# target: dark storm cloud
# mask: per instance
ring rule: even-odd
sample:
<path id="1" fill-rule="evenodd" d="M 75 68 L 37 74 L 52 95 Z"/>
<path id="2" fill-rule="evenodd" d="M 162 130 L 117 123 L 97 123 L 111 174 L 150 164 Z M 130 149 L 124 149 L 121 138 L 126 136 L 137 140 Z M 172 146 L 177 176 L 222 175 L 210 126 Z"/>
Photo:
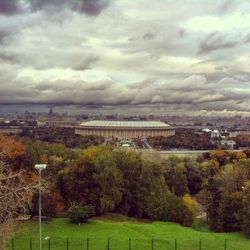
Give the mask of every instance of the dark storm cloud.
<path id="1" fill-rule="evenodd" d="M 84 13 L 88 15 L 99 15 L 104 8 L 108 7 L 109 3 L 107 0 L 82 0 L 80 1 L 76 1 L 73 5 L 73 10 L 78 11 L 81 13 Z"/>
<path id="2" fill-rule="evenodd" d="M 193 75 L 186 78 L 168 82 L 168 81 L 160 83 L 154 79 L 150 79 L 127 86 L 123 84 L 109 80 L 90 82 L 79 80 L 78 81 L 64 80 L 41 82 L 36 85 L 29 83 L 29 78 L 21 79 L 14 79 L 12 75 L 7 75 L 4 81 L 8 83 L 0 86 L 0 91 L 1 103 L 29 103 L 46 104 L 67 105 L 71 104 L 78 105 L 94 105 L 101 106 L 110 105 L 117 106 L 126 105 L 133 108 L 140 105 L 144 105 L 148 107 L 156 105 L 163 105 L 175 107 L 179 107 L 183 105 L 197 105 L 203 109 L 210 110 L 223 110 L 223 105 L 229 108 L 231 102 L 234 109 L 244 110 L 244 106 L 246 106 L 250 97 L 250 91 L 246 88 L 249 82 L 243 83 L 235 79 L 229 78 L 222 79 L 218 82 L 207 82 L 205 76 Z M 247 107 L 245 110 L 249 110 Z"/>
<path id="3" fill-rule="evenodd" d="M 110 3 L 109 0 L 28 0 L 24 1 L 20 0 L 0 0 L 0 14 L 7 15 L 12 15 L 17 14 L 23 11 L 29 11 L 34 12 L 43 10 L 44 11 L 55 11 L 57 12 L 63 9 L 70 9 L 75 12 L 88 15 L 93 16 L 99 15 L 104 9 L 108 7 Z"/>
<path id="4" fill-rule="evenodd" d="M 107 0 L 41 0 L 30 0 L 30 5 L 32 10 L 34 11 L 45 10 L 49 10 L 53 9 L 57 10 L 61 8 L 67 8 L 79 13 L 88 15 L 93 16 L 99 15 L 102 11 L 103 10 L 109 6 L 110 2 Z"/>
<path id="5" fill-rule="evenodd" d="M 20 1 L 16 0 L 1 0 L 0 3 L 0 14 L 8 15 L 12 15 L 20 12 L 22 8 L 21 7 Z"/>
<path id="6" fill-rule="evenodd" d="M 204 54 L 209 53 L 216 50 L 232 48 L 236 47 L 239 43 L 239 41 L 228 41 L 225 36 L 221 34 L 218 32 L 213 32 L 208 35 L 202 40 L 200 44 L 200 48 L 199 52 L 200 54 Z"/>

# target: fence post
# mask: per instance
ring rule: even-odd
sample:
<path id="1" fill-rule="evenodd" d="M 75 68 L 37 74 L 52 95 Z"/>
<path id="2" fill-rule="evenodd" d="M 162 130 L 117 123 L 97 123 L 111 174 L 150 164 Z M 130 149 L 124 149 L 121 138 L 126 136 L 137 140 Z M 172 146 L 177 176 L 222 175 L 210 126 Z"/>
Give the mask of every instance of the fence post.
<path id="1" fill-rule="evenodd" d="M 89 250 L 89 238 L 87 238 L 86 242 L 87 250 Z"/>
<path id="2" fill-rule="evenodd" d="M 14 239 L 12 237 L 12 245 L 11 243 L 12 247 L 12 250 L 16 249 L 14 247 Z"/>
<path id="3" fill-rule="evenodd" d="M 32 250 L 32 237 L 30 237 L 30 250 Z"/>
<path id="4" fill-rule="evenodd" d="M 48 240 L 48 250 L 50 250 L 50 237 Z"/>
<path id="5" fill-rule="evenodd" d="M 225 237 L 224 246 L 224 250 L 227 250 L 227 239 Z"/>
<path id="6" fill-rule="evenodd" d="M 110 250 L 110 238 L 108 238 L 108 248 L 107 246 L 108 250 Z"/>
<path id="7" fill-rule="evenodd" d="M 67 236 L 67 241 L 66 246 L 67 248 L 65 249 L 69 250 L 69 240 Z"/>
<path id="8" fill-rule="evenodd" d="M 177 240 L 175 240 L 175 250 L 177 250 Z"/>
<path id="9" fill-rule="evenodd" d="M 131 238 L 129 238 L 129 250 L 131 250 Z"/>
<path id="10" fill-rule="evenodd" d="M 199 250 L 202 250 L 202 243 L 200 238 L 199 243 Z"/>
<path id="11" fill-rule="evenodd" d="M 151 242 L 151 249 L 154 250 L 154 239 L 152 239 Z"/>

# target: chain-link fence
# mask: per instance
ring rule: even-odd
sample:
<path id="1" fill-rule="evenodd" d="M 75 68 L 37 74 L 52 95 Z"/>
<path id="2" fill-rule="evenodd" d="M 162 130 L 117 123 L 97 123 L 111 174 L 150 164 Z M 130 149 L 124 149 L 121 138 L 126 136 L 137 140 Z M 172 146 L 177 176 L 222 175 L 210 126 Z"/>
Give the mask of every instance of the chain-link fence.
<path id="1" fill-rule="evenodd" d="M 176 239 L 170 240 L 150 239 L 139 239 L 133 238 L 125 239 L 105 238 L 107 239 L 95 238 L 57 238 L 55 237 L 51 238 L 47 237 L 42 240 L 42 246 L 43 250 L 246 250 L 250 249 L 250 242 L 248 248 L 240 241 L 227 239 L 210 241 L 205 239 L 195 240 L 186 240 Z M 12 239 L 9 243 L 9 250 L 39 250 L 39 242 L 38 238 L 17 237 L 19 238 Z"/>

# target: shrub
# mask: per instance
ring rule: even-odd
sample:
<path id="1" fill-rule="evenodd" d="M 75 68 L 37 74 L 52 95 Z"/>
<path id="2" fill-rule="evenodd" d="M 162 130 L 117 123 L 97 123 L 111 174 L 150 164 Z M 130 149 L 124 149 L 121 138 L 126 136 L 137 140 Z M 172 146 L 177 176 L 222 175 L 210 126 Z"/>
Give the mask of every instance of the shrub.
<path id="1" fill-rule="evenodd" d="M 95 214 L 95 210 L 93 206 L 82 206 L 74 202 L 73 202 L 69 208 L 68 213 L 69 218 L 71 223 L 79 224 L 80 223 L 85 223 L 87 222 L 89 218 L 93 217 Z"/>

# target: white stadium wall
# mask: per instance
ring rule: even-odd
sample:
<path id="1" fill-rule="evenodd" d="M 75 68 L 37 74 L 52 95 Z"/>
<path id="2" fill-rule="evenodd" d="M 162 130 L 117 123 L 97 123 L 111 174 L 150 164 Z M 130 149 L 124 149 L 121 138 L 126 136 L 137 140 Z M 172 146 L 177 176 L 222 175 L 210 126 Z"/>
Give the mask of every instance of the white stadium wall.
<path id="1" fill-rule="evenodd" d="M 102 136 L 107 139 L 128 140 L 141 139 L 145 139 L 148 137 L 158 136 L 162 136 L 167 137 L 175 134 L 174 128 L 164 123 L 156 121 L 98 121 L 89 121 L 82 124 L 75 129 L 75 133 L 83 136 L 87 135 L 91 135 Z"/>

